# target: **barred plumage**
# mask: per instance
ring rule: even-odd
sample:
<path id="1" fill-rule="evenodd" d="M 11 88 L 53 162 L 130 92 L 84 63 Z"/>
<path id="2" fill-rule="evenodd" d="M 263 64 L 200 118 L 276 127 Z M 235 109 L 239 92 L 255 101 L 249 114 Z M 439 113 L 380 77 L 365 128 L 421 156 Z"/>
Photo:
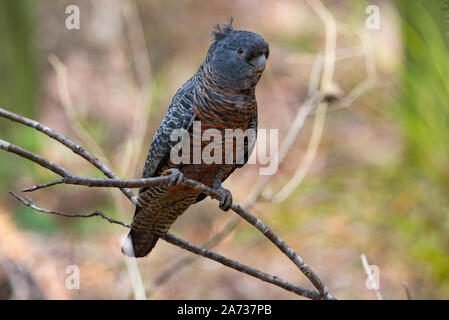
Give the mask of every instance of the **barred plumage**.
<path id="1" fill-rule="evenodd" d="M 170 152 L 177 141 L 170 141 L 170 135 L 176 129 L 185 129 L 190 136 L 190 160 L 192 160 L 194 152 L 203 150 L 210 142 L 194 138 L 193 121 L 201 121 L 201 134 L 210 129 L 217 129 L 224 137 L 225 129 L 257 129 L 257 105 L 255 95 L 255 87 L 262 73 L 268 53 L 268 44 L 261 36 L 251 32 L 234 30 L 230 24 L 215 30 L 215 40 L 210 47 L 205 60 L 195 75 L 191 78 L 177 91 L 167 112 L 153 139 L 145 165 L 142 178 L 158 176 L 173 167 L 187 177 L 198 181 L 208 186 L 222 190 L 224 195 L 220 207 L 228 209 L 232 200 L 229 192 L 221 187 L 221 183 L 226 180 L 235 169 L 244 165 L 236 163 L 225 164 L 225 155 L 222 151 L 222 163 L 217 163 L 183 164 L 175 165 L 170 158 Z M 128 238 L 132 244 L 124 245 L 123 252 L 129 256 L 143 257 L 151 251 L 160 236 L 166 233 L 175 220 L 191 205 L 205 198 L 204 194 L 183 185 L 143 188 L 139 191 L 138 202 Z M 251 153 L 253 146 L 246 141 L 242 145 L 232 142 L 232 149 L 244 149 L 245 163 Z M 225 142 L 223 138 L 221 150 L 225 150 Z"/>

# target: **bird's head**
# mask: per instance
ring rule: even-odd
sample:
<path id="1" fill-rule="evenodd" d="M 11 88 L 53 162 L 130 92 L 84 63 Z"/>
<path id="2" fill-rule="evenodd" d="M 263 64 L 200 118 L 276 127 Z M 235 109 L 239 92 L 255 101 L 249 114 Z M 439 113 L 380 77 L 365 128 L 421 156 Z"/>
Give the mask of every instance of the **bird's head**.
<path id="1" fill-rule="evenodd" d="M 232 17 L 228 23 L 222 26 L 218 25 L 213 30 L 214 41 L 211 45 L 208 51 L 205 63 L 206 63 L 214 79 L 217 79 L 219 83 L 227 89 L 240 90 L 245 90 L 254 87 L 259 80 L 265 68 L 266 61 L 269 55 L 269 48 L 268 44 L 263 37 L 256 33 L 242 30 L 235 30 L 232 26 Z"/>

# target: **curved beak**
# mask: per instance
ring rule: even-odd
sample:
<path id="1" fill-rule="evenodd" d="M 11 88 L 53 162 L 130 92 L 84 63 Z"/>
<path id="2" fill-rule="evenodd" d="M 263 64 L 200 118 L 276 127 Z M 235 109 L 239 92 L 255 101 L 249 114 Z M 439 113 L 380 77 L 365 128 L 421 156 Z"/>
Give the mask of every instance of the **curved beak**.
<path id="1" fill-rule="evenodd" d="M 260 72 L 264 71 L 266 63 L 266 59 L 265 54 L 260 54 L 260 55 L 254 58 L 250 61 L 250 64 L 259 72 Z"/>

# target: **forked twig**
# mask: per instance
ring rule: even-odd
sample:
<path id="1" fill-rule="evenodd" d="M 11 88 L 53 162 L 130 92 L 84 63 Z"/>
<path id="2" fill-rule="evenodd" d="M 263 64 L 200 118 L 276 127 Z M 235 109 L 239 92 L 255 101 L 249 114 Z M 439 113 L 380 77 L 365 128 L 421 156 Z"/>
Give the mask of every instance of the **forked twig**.
<path id="1" fill-rule="evenodd" d="M 337 106 L 330 111 L 334 111 L 351 106 L 359 96 L 373 87 L 377 79 L 374 58 L 371 48 L 371 44 L 367 35 L 358 34 L 364 46 L 338 51 L 336 45 L 337 29 L 337 24 L 330 12 L 326 9 L 320 1 L 312 0 L 307 2 L 323 22 L 325 27 L 325 44 L 324 59 L 322 54 L 318 53 L 315 58 L 309 80 L 307 99 L 299 108 L 276 157 L 280 167 L 297 138 L 307 118 L 312 115 L 316 116 L 312 131 L 312 135 L 309 142 L 304 159 L 300 164 L 293 177 L 277 193 L 264 195 L 263 192 L 273 176 L 260 176 L 251 190 L 244 207 L 248 209 L 261 200 L 265 201 L 280 202 L 286 199 L 298 186 L 303 180 L 309 170 L 314 159 L 321 139 L 325 118 L 328 112 L 327 103 L 323 101 L 323 97 L 340 100 Z M 333 83 L 333 76 L 336 61 L 344 59 L 354 55 L 355 50 L 357 55 L 366 57 L 365 67 L 367 75 L 367 79 L 358 85 L 343 97 L 339 97 L 339 92 L 335 92 L 335 87 Z M 212 248 L 238 227 L 239 218 L 232 218 L 221 231 L 203 244 L 204 247 Z M 195 258 L 188 256 L 178 260 L 156 279 L 155 286 L 159 285 L 166 281 L 181 268 L 193 262 Z M 311 111 L 317 109 L 316 113 Z"/>
<path id="2" fill-rule="evenodd" d="M 32 199 L 23 197 L 13 192 L 8 192 L 15 198 L 27 206 L 37 211 L 48 214 L 56 215 L 73 218 L 89 218 L 97 216 L 113 224 L 117 224 L 130 229 L 130 225 L 109 217 L 99 211 L 95 211 L 91 213 L 87 214 L 70 214 L 58 211 L 50 210 L 46 209 L 36 206 Z"/>
<path id="3" fill-rule="evenodd" d="M 192 245 L 169 234 L 163 237 L 163 239 L 190 251 L 203 256 L 217 261 L 225 265 L 253 276 L 303 296 L 314 299 L 336 299 L 329 292 L 326 286 L 307 264 L 278 236 L 266 225 L 260 220 L 251 215 L 248 211 L 234 202 L 230 208 L 255 227 L 261 232 L 272 242 L 288 257 L 294 262 L 297 267 L 301 270 L 317 289 L 319 291 L 311 291 L 291 284 L 276 277 L 246 266 L 228 259 L 218 254 Z M 13 153 L 32 161 L 53 172 L 61 176 L 60 180 L 33 187 L 28 190 L 35 190 L 59 184 L 67 184 L 82 185 L 92 187 L 132 188 L 168 183 L 169 176 L 141 179 L 136 179 L 124 180 L 115 178 L 109 179 L 88 178 L 74 175 L 67 170 L 40 156 L 4 140 L 0 140 L 0 149 Z M 194 180 L 183 177 L 182 183 L 190 187 L 200 191 L 210 196 L 215 199 L 221 200 L 221 195 L 218 191 L 208 187 Z M 87 215 L 71 215 L 46 209 L 38 210 L 47 213 L 73 217 L 87 217 L 99 216 L 107 220 L 112 223 L 120 224 L 126 227 L 127 225 L 116 220 L 112 219 L 97 211 Z M 15 197 L 30 207 L 37 210 L 38 207 L 30 200 L 26 199 L 14 194 Z M 75 146 L 69 144 L 69 149 Z M 129 199 L 135 199 L 133 195 Z M 16 119 L 21 116 L 15 115 Z M 16 121 L 22 124 L 23 121 Z M 53 131 L 49 127 L 48 130 Z"/>
<path id="4" fill-rule="evenodd" d="M 179 238 L 169 233 L 168 233 L 161 237 L 161 238 L 170 243 L 181 248 L 201 256 L 211 259 L 228 267 L 247 274 L 266 282 L 271 283 L 284 289 L 305 297 L 312 299 L 320 299 L 323 297 L 319 292 L 307 289 L 297 286 L 277 277 L 266 273 L 245 265 L 216 253 L 203 248 L 198 247 Z M 36 206 L 32 200 L 27 198 L 22 197 L 12 192 L 9 193 L 25 205 L 35 210 L 43 213 L 73 218 L 90 218 L 96 216 L 98 216 L 106 220 L 111 223 L 117 224 L 130 229 L 130 225 L 124 223 L 109 217 L 98 211 L 88 214 L 70 214 L 46 209 Z"/>

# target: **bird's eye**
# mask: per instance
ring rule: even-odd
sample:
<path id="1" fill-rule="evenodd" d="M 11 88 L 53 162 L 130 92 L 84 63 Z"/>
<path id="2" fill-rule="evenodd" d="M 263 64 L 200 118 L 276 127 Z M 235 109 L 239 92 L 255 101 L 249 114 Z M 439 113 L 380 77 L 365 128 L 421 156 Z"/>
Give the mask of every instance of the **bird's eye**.
<path id="1" fill-rule="evenodd" d="M 239 55 L 243 54 L 244 50 L 241 48 L 240 48 L 237 50 L 238 54 L 241 54 Z"/>

